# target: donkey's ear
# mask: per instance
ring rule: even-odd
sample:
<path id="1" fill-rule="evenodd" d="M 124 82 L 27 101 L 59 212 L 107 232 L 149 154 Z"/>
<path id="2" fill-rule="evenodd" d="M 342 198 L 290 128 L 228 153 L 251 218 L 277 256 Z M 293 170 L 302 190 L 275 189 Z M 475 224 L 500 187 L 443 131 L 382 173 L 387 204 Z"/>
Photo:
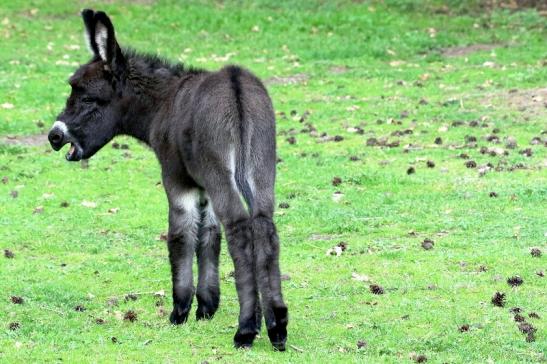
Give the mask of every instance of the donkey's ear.
<path id="1" fill-rule="evenodd" d="M 105 13 L 101 11 L 95 12 L 89 9 L 82 10 L 82 16 L 86 29 L 86 34 L 88 45 L 90 49 L 96 57 L 104 61 L 108 67 L 116 68 L 117 66 L 121 66 L 123 62 L 123 57 L 119 46 L 116 40 L 114 28 L 110 19 Z"/>
<path id="2" fill-rule="evenodd" d="M 88 48 L 92 53 L 96 57 L 100 57 L 99 51 L 95 37 L 95 12 L 90 9 L 84 9 L 81 13 L 82 18 L 84 22 L 85 27 L 85 31 L 84 33 L 86 41 Z"/>

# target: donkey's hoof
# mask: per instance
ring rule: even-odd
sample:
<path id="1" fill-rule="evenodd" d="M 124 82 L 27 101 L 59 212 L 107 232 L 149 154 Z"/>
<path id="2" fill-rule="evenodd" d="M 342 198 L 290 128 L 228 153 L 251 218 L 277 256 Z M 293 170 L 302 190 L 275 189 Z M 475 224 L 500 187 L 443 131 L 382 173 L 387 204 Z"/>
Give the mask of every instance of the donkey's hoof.
<path id="1" fill-rule="evenodd" d="M 234 337 L 234 346 L 239 349 L 248 349 L 252 347 L 253 342 L 256 335 L 256 333 L 241 334 L 238 329 Z"/>
<path id="2" fill-rule="evenodd" d="M 211 307 L 207 307 L 206 305 L 198 305 L 198 307 L 196 311 L 196 319 L 199 320 L 203 320 L 212 319 L 216 311 L 217 310 Z"/>
<path id="3" fill-rule="evenodd" d="M 285 351 L 285 347 L 287 336 L 288 313 L 286 307 L 282 307 L 278 308 L 274 308 L 275 323 L 272 327 L 268 328 L 268 335 L 271 343 L 274 348 L 279 351 Z"/>
<path id="4" fill-rule="evenodd" d="M 169 319 L 171 323 L 175 325 L 179 325 L 185 323 L 187 320 L 190 309 L 191 308 L 184 309 L 180 308 L 177 304 L 173 310 L 171 314 Z"/>
<path id="5" fill-rule="evenodd" d="M 283 327 L 277 326 L 273 328 L 268 330 L 268 335 L 270 339 L 270 341 L 275 350 L 280 351 L 284 351 L 286 350 L 285 346 L 287 337 L 287 332 L 286 327 Z"/>

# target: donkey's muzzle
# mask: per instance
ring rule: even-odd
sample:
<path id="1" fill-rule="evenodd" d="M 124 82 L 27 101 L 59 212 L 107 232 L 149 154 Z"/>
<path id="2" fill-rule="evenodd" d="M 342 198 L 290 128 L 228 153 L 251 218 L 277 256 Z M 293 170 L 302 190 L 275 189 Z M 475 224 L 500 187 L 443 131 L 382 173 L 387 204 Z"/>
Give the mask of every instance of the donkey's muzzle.
<path id="1" fill-rule="evenodd" d="M 56 151 L 60 150 L 67 142 L 66 137 L 64 133 L 61 129 L 57 127 L 53 127 L 50 131 L 48 135 L 48 139 L 53 149 Z"/>

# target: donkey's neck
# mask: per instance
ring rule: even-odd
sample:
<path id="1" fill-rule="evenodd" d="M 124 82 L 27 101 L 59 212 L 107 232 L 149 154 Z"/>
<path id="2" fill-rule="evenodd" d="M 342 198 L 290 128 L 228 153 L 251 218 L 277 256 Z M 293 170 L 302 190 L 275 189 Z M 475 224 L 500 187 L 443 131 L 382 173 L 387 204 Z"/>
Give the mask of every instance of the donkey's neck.
<path id="1" fill-rule="evenodd" d="M 151 121 L 153 120 L 153 115 L 151 115 L 151 111 L 144 109 L 140 103 L 140 98 L 130 101 L 129 110 L 123 115 L 122 119 L 121 134 L 128 135 L 133 137 L 149 145 L 149 133 Z"/>
<path id="2" fill-rule="evenodd" d="M 149 136 L 152 122 L 161 110 L 162 106 L 170 103 L 177 93 L 177 87 L 180 83 L 181 78 L 187 78 L 204 71 L 192 69 L 187 69 L 181 64 L 171 64 L 165 60 L 152 55 L 140 54 L 132 50 L 125 50 L 125 55 L 128 67 L 127 72 L 127 85 L 129 96 L 127 110 L 122 121 L 122 133 L 136 138 L 145 143 L 150 144 Z"/>

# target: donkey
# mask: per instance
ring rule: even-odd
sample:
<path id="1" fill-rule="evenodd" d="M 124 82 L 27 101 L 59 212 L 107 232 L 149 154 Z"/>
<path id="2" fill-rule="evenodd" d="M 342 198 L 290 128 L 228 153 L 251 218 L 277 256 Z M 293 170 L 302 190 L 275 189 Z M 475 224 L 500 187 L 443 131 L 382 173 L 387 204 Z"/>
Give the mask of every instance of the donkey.
<path id="1" fill-rule="evenodd" d="M 273 220 L 276 163 L 275 120 L 271 99 L 261 81 L 247 70 L 236 66 L 228 66 L 214 72 L 190 68 L 118 46 L 112 21 L 104 12 L 87 9 L 81 13 L 85 27 L 85 32 L 92 59 L 78 69 L 68 80 L 71 90 L 64 109 L 59 115 L 48 135 L 52 148 L 57 151 L 70 142 L 70 147 L 66 155 L 68 162 L 90 158 L 117 135 L 129 135 L 147 144 L 155 153 L 162 169 L 162 181 L 168 198 L 169 214 L 168 246 L 172 277 L 173 310 L 169 317 L 172 324 L 182 324 L 187 320 L 195 292 L 198 304 L 196 315 L 197 320 L 212 318 L 218 308 L 220 296 L 218 267 L 221 237 L 220 223 L 224 227 L 229 251 L 235 267 L 235 282 L 240 307 L 238 328 L 233 339 L 236 348 L 249 348 L 260 331 L 263 312 L 270 341 L 275 349 L 284 351 L 287 334 L 288 311 L 282 297 L 279 264 L 279 240 Z M 198 261 L 197 291 L 194 286 L 192 269 L 194 250 Z"/>

